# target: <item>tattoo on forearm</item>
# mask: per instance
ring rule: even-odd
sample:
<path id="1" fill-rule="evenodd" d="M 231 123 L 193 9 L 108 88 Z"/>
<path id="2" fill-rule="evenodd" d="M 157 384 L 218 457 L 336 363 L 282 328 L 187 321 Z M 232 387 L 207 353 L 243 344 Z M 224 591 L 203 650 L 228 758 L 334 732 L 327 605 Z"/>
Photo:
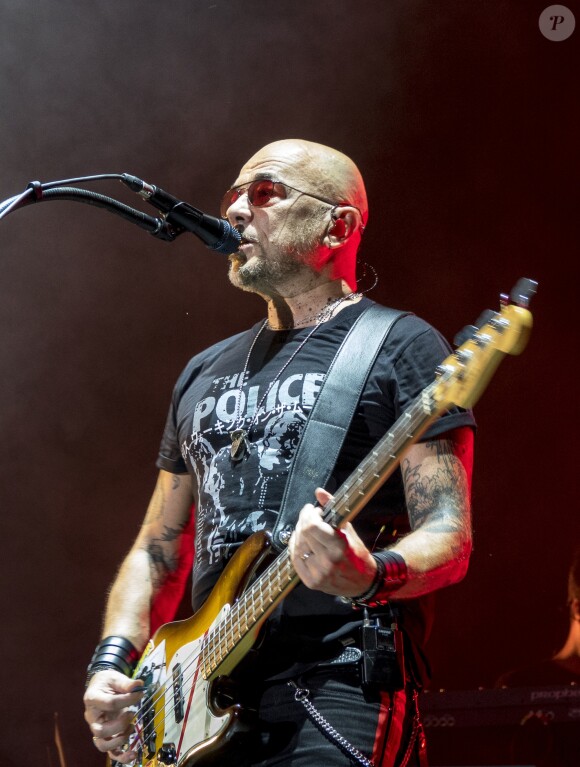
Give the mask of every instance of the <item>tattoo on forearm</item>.
<path id="1" fill-rule="evenodd" d="M 164 525 L 164 530 L 160 539 L 165 542 L 170 542 L 179 539 L 187 525 L 187 521 L 184 521 L 178 528 L 174 528 Z"/>
<path id="2" fill-rule="evenodd" d="M 144 527 L 146 534 L 146 539 L 143 543 L 142 547 L 149 557 L 151 580 L 154 588 L 160 587 L 170 573 L 174 573 L 179 568 L 179 547 L 177 543 L 188 523 L 188 519 L 182 522 L 176 527 L 165 524 L 164 516 L 166 512 L 166 495 L 164 485 L 160 482 L 156 487 L 145 518 Z M 172 490 L 177 490 L 181 483 L 181 478 L 174 474 L 172 481 Z"/>
<path id="3" fill-rule="evenodd" d="M 404 460 L 401 466 L 406 490 L 407 506 L 411 528 L 415 529 L 427 524 L 430 532 L 442 534 L 467 532 L 469 522 L 469 515 L 465 513 L 465 509 L 469 509 L 468 491 L 462 464 L 452 451 L 453 444 L 446 440 L 434 440 L 426 445 L 434 451 L 437 461 L 437 469 L 426 474 L 421 464 L 412 467 L 408 460 Z"/>
<path id="4" fill-rule="evenodd" d="M 155 588 L 160 587 L 166 579 L 167 575 L 176 571 L 180 560 L 174 551 L 168 552 L 166 547 L 156 539 L 147 544 L 146 549 L 150 562 L 151 579 Z"/>
<path id="5" fill-rule="evenodd" d="M 145 547 L 150 560 L 152 582 L 156 587 L 162 584 L 167 575 L 176 571 L 179 565 L 179 548 L 173 543 L 181 537 L 183 530 L 187 525 L 187 521 L 184 521 L 179 527 L 175 528 L 165 525 L 161 536 L 151 539 Z"/>

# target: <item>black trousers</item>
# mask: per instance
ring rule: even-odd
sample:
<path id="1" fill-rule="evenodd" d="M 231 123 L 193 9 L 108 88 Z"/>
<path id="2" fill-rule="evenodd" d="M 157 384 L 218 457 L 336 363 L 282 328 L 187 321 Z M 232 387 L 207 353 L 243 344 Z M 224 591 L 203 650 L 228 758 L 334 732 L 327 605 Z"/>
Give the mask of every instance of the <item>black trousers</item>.
<path id="1" fill-rule="evenodd" d="M 347 748 L 339 746 L 336 737 L 329 737 L 328 731 L 330 727 L 376 767 L 419 767 L 418 754 L 421 746 L 423 757 L 421 767 L 427 764 L 421 728 L 417 727 L 416 701 L 412 692 L 407 690 L 370 696 L 363 694 L 357 672 L 338 670 L 332 672 L 314 672 L 293 680 L 293 685 L 286 680 L 265 685 L 261 692 L 258 708 L 258 726 L 254 734 L 236 753 L 235 764 L 241 767 L 347 767 L 365 763 L 350 756 Z M 307 698 L 326 722 L 316 724 L 302 703 L 296 699 L 298 687 L 298 697 L 306 695 L 301 690 L 308 690 Z"/>

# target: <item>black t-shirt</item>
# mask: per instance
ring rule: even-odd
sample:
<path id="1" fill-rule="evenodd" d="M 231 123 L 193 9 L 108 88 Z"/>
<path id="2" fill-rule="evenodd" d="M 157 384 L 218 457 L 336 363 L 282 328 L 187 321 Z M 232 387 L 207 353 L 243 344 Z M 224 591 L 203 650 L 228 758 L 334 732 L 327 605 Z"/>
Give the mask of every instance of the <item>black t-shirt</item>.
<path id="1" fill-rule="evenodd" d="M 274 527 L 289 468 L 308 416 L 330 364 L 355 318 L 373 302 L 364 298 L 321 325 L 304 344 L 312 328 L 275 332 L 259 324 L 196 355 L 185 368 L 176 383 L 157 462 L 158 468 L 175 473 L 191 473 L 196 507 L 192 608 L 199 609 L 234 551 L 254 532 Z M 370 373 L 327 490 L 334 492 L 423 389 L 433 380 L 436 367 L 452 352 L 450 346 L 436 330 L 415 315 L 404 316 L 395 324 Z M 370 550 L 384 548 L 409 531 L 400 471 L 396 471 L 356 518 L 353 525 Z M 308 622 L 312 631 L 324 633 L 339 622 L 352 619 L 352 608 L 339 599 L 298 585 L 286 598 L 277 617 L 302 619 L 317 616 L 317 620 Z M 430 626 L 428 599 L 401 602 L 411 635 L 422 646 Z M 427 439 L 459 426 L 475 426 L 471 412 L 454 408 L 433 423 L 422 439 Z M 250 454 L 238 463 L 230 460 L 231 431 L 242 427 L 249 433 Z M 246 377 L 240 381 L 250 349 Z"/>

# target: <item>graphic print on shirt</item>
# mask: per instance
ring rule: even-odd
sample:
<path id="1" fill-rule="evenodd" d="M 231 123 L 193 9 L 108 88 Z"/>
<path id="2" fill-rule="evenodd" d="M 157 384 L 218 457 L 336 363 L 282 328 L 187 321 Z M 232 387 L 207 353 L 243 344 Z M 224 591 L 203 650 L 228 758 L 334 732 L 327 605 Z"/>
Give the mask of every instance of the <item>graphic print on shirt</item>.
<path id="1" fill-rule="evenodd" d="M 323 373 L 291 374 L 275 382 L 262 403 L 269 384 L 247 387 L 247 379 L 240 391 L 241 373 L 214 379 L 205 395 L 196 403 L 190 436 L 181 445 L 183 459 L 191 464 L 197 485 L 195 556 L 194 568 L 217 568 L 252 533 L 274 525 L 288 471 L 308 415 L 325 377 Z M 239 463 L 232 463 L 230 453 L 230 433 L 235 427 L 249 430 L 250 452 Z"/>

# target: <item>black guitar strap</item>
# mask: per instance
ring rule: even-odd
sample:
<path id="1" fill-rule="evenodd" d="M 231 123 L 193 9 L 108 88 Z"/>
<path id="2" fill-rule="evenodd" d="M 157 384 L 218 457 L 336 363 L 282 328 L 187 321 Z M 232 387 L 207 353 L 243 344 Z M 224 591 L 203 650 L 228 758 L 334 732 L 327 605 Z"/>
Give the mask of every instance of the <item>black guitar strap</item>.
<path id="1" fill-rule="evenodd" d="M 333 360 L 304 427 L 295 455 L 291 464 L 278 518 L 273 530 L 272 543 L 277 552 L 283 550 L 295 525 L 300 511 L 305 504 L 313 502 L 315 488 L 325 486 L 329 479 L 341 449 L 366 381 L 378 354 L 395 322 L 411 313 L 392 309 L 374 303 L 360 314 L 346 336 Z"/>

